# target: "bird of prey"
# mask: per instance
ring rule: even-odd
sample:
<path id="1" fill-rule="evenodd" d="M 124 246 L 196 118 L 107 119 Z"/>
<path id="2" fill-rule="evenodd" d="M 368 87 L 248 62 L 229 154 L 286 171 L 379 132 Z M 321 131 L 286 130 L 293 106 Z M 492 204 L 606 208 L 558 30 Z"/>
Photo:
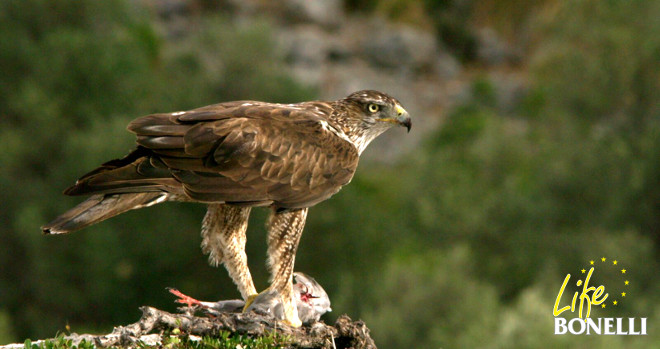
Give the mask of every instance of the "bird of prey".
<path id="1" fill-rule="evenodd" d="M 246 311 L 253 311 L 262 315 L 269 315 L 279 320 L 284 320 L 284 311 L 280 295 L 273 291 L 263 292 L 246 308 L 245 305 L 245 301 L 237 299 L 229 300 L 223 300 L 216 302 L 210 302 L 200 301 L 184 294 L 175 289 L 169 289 L 171 293 L 179 298 L 175 302 L 188 305 L 189 307 L 198 306 L 211 315 L 218 315 L 221 313 L 234 313 L 246 309 Z M 320 317 L 327 312 L 332 311 L 330 304 L 330 300 L 326 292 L 316 280 L 306 274 L 299 272 L 294 272 L 293 277 L 294 281 L 293 286 L 294 291 L 292 301 L 297 310 L 301 322 L 306 325 L 319 321 Z"/>
<path id="2" fill-rule="evenodd" d="M 226 102 L 186 111 L 149 115 L 133 120 L 127 129 L 137 135 L 137 148 L 123 158 L 109 161 L 83 176 L 63 193 L 70 195 L 91 195 L 88 199 L 41 228 L 45 234 L 59 234 L 75 231 L 129 210 L 150 206 L 165 201 L 202 202 L 208 206 L 202 225 L 202 247 L 212 265 L 224 264 L 244 300 L 250 303 L 256 298 L 257 293 L 248 268 L 245 250 L 247 224 L 251 208 L 257 206 L 271 207 L 271 214 L 267 220 L 268 262 L 272 282 L 265 292 L 277 292 L 283 301 L 284 322 L 296 327 L 301 325 L 297 310 L 291 301 L 293 293 L 292 279 L 295 256 L 309 207 L 327 199 L 352 180 L 360 155 L 372 140 L 395 124 L 411 129 L 411 117 L 396 99 L 378 91 L 363 90 L 333 102 L 318 101 L 284 104 L 249 101 Z"/>

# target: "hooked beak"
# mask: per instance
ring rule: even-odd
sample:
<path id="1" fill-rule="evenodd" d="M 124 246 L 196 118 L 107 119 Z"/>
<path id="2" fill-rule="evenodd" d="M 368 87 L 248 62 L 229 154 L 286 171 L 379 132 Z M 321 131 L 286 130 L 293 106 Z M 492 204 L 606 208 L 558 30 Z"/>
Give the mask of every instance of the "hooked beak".
<path id="1" fill-rule="evenodd" d="M 399 105 L 396 105 L 396 113 L 397 111 L 396 123 L 403 126 L 407 128 L 407 132 L 409 132 L 411 128 L 412 122 L 411 124 L 411 119 L 408 113 L 404 108 Z"/>
<path id="2" fill-rule="evenodd" d="M 411 119 L 407 111 L 399 105 L 396 105 L 395 110 L 397 116 L 392 118 L 383 118 L 378 120 L 382 121 L 387 122 L 399 125 L 406 127 L 408 132 L 410 131 L 411 125 Z"/>

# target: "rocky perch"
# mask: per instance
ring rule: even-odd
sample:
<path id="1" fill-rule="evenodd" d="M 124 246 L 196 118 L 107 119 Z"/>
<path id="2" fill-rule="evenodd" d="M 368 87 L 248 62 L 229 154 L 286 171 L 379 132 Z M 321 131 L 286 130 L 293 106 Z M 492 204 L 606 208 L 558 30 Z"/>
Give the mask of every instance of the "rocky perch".
<path id="1" fill-rule="evenodd" d="M 201 337 L 211 337 L 218 336 L 224 331 L 237 335 L 241 335 L 256 338 L 277 334 L 287 339 L 283 347 L 294 348 L 376 348 L 366 325 L 361 321 L 352 321 L 347 315 L 343 315 L 338 318 L 334 326 L 327 325 L 321 321 L 308 326 L 293 328 L 269 317 L 253 313 L 223 313 L 216 317 L 201 317 L 190 313 L 178 314 L 171 313 L 151 307 L 146 306 L 141 308 L 142 316 L 138 322 L 125 326 L 116 327 L 111 333 L 103 335 L 80 334 L 72 334 L 63 338 L 76 346 L 83 341 L 91 343 L 100 348 L 115 347 L 128 347 L 161 346 L 167 336 L 174 334 L 185 336 L 191 340 L 201 340 Z M 0 346 L 5 349 L 24 348 L 24 343 Z M 38 345 L 46 340 L 40 340 L 30 343 Z"/>

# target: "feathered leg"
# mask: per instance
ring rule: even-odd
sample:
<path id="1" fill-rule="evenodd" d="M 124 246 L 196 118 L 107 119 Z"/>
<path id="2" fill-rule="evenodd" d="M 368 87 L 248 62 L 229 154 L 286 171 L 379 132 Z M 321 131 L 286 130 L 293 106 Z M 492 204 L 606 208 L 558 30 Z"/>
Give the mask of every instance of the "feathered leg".
<path id="1" fill-rule="evenodd" d="M 246 236 L 250 207 L 240 207 L 221 204 L 209 204 L 202 226 L 202 251 L 209 254 L 209 263 L 214 266 L 223 263 L 233 281 L 237 286 L 244 301 L 257 293 L 247 263 L 247 256 L 245 252 Z"/>
<path id="2" fill-rule="evenodd" d="M 305 223 L 308 209 L 306 208 L 288 211 L 278 212 L 274 210 L 271 214 L 267 223 L 268 235 L 268 264 L 271 274 L 271 284 L 268 290 L 277 291 L 280 295 L 283 303 L 284 315 L 284 320 L 294 327 L 298 327 L 302 324 L 298 316 L 297 310 L 292 300 L 294 294 L 292 280 L 296 252 Z"/>

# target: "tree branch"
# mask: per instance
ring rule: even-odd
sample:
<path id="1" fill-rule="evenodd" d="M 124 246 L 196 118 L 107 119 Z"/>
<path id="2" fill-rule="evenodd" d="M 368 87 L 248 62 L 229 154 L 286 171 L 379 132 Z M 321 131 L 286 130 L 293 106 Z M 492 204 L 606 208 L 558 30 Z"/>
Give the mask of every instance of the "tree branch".
<path id="1" fill-rule="evenodd" d="M 290 348 L 377 348 L 369 334 L 369 330 L 362 321 L 352 321 L 347 315 L 343 315 L 338 318 L 334 326 L 329 326 L 322 322 L 317 322 L 309 326 L 294 328 L 266 316 L 253 313 L 222 313 L 214 318 L 196 316 L 190 312 L 182 314 L 174 314 L 151 307 L 146 306 L 140 308 L 143 314 L 138 322 L 125 326 L 116 327 L 111 333 L 103 335 L 74 334 L 64 337 L 75 345 L 83 340 L 93 343 L 98 347 L 106 348 L 112 346 L 133 346 L 140 342 L 149 345 L 161 345 L 163 333 L 173 331 L 177 329 L 183 334 L 200 337 L 205 336 L 216 337 L 223 331 L 228 331 L 235 334 L 253 337 L 267 336 L 274 332 L 286 336 L 291 339 Z M 15 349 L 24 348 L 23 343 L 0 346 L 0 349 Z M 40 340 L 32 343 L 38 345 L 46 340 Z"/>

